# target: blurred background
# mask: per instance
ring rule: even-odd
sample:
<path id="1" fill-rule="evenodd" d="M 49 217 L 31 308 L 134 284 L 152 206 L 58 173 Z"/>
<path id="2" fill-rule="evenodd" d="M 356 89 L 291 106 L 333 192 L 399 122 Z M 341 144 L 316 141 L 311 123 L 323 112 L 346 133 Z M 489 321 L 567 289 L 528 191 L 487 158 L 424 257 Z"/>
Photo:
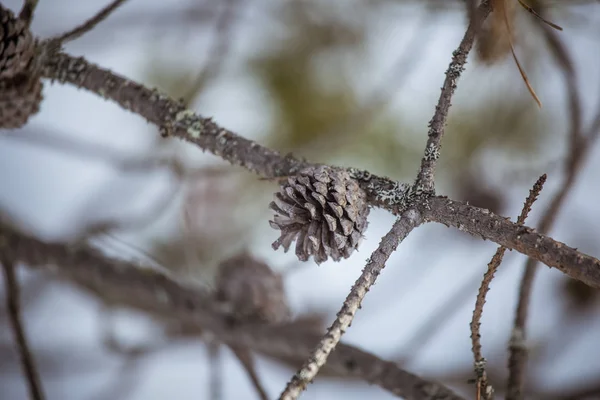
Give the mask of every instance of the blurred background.
<path id="1" fill-rule="evenodd" d="M 89 34 L 65 47 L 67 51 L 184 100 L 192 109 L 239 134 L 286 153 L 318 162 L 358 167 L 402 181 L 413 181 L 422 156 L 427 130 L 452 52 L 463 36 L 468 20 L 463 0 L 322 0 L 277 2 L 265 0 L 203 0 L 152 1 L 130 0 Z M 161 139 L 155 127 L 90 93 L 46 82 L 41 112 L 23 129 L 0 134 L 0 209 L 46 240 L 71 240 L 91 230 L 100 231 L 93 241 L 110 255 L 166 268 L 211 288 L 218 263 L 244 248 L 282 274 L 294 317 L 307 317 L 322 329 L 331 322 L 368 258 L 395 219 L 388 213 L 374 208 L 361 251 L 341 263 L 299 263 L 293 253 L 274 252 L 270 245 L 279 234 L 267 224 L 271 214 L 267 206 L 278 187 L 177 139 Z M 516 53 L 544 107 L 540 109 L 530 95 L 511 56 L 506 30 L 489 22 L 472 54 L 453 101 L 437 177 L 438 192 L 516 219 L 532 184 L 544 172 L 549 180 L 527 223 L 534 227 L 562 181 L 571 120 L 567 79 L 539 20 L 516 5 L 509 10 Z M 78 288 L 45 275 L 22 270 L 21 277 L 25 325 L 48 399 L 219 399 L 258 398 L 249 379 L 234 355 L 223 346 L 218 354 L 198 338 L 166 336 L 159 323 L 142 314 L 111 307 Z M 497 245 L 431 223 L 414 231 L 392 256 L 377 284 L 370 292 L 344 340 L 427 378 L 440 380 L 471 399 L 473 395 L 470 321 L 480 280 Z M 543 399 L 600 398 L 600 293 L 542 266 L 534 287 L 529 324 L 527 397 Z M 600 108 L 600 5 L 594 0 L 529 2 L 565 31 L 553 33 L 568 52 L 574 71 L 585 131 Z M 508 252 L 488 295 L 482 322 L 482 343 L 492 385 L 502 393 L 507 375 L 507 349 L 525 256 Z M 598 144 L 591 151 L 550 235 L 596 257 L 600 256 L 600 156 Z M 42 38 L 55 36 L 85 21 L 108 3 L 104 1 L 41 0 L 31 29 Z M 10 400 L 28 397 L 3 305 L 0 309 L 0 398 Z M 389 399 L 393 395 L 363 382 L 320 376 L 302 397 L 306 399 Z M 258 372 L 270 398 L 276 398 L 298 366 L 258 357 Z M 18 11 L 22 2 L 10 0 L 2 4 Z"/>

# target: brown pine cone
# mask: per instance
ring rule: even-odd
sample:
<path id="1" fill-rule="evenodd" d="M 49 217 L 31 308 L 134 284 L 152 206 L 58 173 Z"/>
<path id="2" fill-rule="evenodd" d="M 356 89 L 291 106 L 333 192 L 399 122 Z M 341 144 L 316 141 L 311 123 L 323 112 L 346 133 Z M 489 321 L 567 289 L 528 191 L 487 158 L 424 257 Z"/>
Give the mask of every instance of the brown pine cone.
<path id="1" fill-rule="evenodd" d="M 39 77 L 30 77 L 22 74 L 14 78 L 0 80 L 0 128 L 9 129 L 15 129 L 21 127 L 28 121 L 29 117 L 35 114 L 39 111 L 39 106 L 42 99 L 42 83 Z"/>
<path id="2" fill-rule="evenodd" d="M 281 236 L 272 245 L 276 251 L 282 245 L 287 253 L 292 241 L 297 240 L 295 253 L 301 261 L 307 261 L 312 254 L 317 265 L 331 257 L 334 261 L 349 257 L 358 246 L 366 229 L 369 210 L 365 193 L 346 171 L 321 166 L 303 170 L 298 175 L 289 177 L 281 186 L 281 190 L 275 194 L 275 201 L 270 203 L 270 208 L 276 212 L 274 220 L 269 222 L 273 228 L 281 230 Z"/>
<path id="3" fill-rule="evenodd" d="M 0 79 L 10 79 L 25 71 L 33 57 L 35 52 L 35 44 L 32 35 L 25 22 L 19 19 L 15 18 L 13 12 L 0 5 Z"/>
<path id="4" fill-rule="evenodd" d="M 285 320 L 290 316 L 287 300 L 281 275 L 275 272 L 266 264 L 256 259 L 247 252 L 243 252 L 223 261 L 219 266 L 216 279 L 216 295 L 218 300 L 228 304 L 232 309 L 233 315 L 238 319 L 245 322 L 260 322 L 277 323 Z"/>

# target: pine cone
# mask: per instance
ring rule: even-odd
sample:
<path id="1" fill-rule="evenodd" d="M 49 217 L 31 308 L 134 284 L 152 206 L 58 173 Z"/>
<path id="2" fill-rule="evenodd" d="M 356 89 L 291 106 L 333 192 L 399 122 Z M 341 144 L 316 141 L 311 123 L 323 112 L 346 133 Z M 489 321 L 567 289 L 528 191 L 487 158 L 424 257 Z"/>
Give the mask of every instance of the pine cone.
<path id="1" fill-rule="evenodd" d="M 10 79 L 25 71 L 34 55 L 35 47 L 33 37 L 26 23 L 19 19 L 15 18 L 13 12 L 0 5 L 0 79 Z"/>
<path id="2" fill-rule="evenodd" d="M 282 245 L 287 253 L 292 242 L 297 239 L 295 254 L 302 261 L 307 261 L 311 254 L 318 265 L 330 257 L 335 261 L 349 257 L 358 246 L 366 229 L 369 209 L 364 192 L 346 171 L 321 166 L 303 170 L 298 175 L 289 177 L 281 186 L 281 191 L 275 194 L 275 201 L 270 203 L 270 208 L 276 212 L 274 220 L 269 222 L 273 228 L 281 230 L 281 236 L 272 245 L 276 251 Z"/>
<path id="3" fill-rule="evenodd" d="M 12 79 L 0 80 L 0 128 L 9 129 L 15 129 L 24 125 L 28 120 L 30 116 L 36 114 L 39 110 L 39 106 L 42 99 L 42 83 L 39 77 L 30 77 L 22 74 Z"/>
<path id="4" fill-rule="evenodd" d="M 288 318 L 290 313 L 281 275 L 275 272 L 266 264 L 256 259 L 245 251 L 222 262 L 219 266 L 216 281 L 217 290 L 216 295 L 218 300 L 227 303 L 232 307 L 234 316 L 245 322 L 261 322 L 278 323 Z"/>

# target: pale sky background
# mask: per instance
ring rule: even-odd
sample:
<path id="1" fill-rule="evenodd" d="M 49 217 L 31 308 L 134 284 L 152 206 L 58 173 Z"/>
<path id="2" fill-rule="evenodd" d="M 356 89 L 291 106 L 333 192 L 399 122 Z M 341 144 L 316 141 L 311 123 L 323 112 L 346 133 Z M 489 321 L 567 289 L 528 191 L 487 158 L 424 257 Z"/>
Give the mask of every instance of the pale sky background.
<path id="1" fill-rule="evenodd" d="M 127 177 L 101 162 L 57 152 L 0 136 L 0 205 L 47 239 L 66 239 L 78 234 L 90 205 L 96 210 L 95 221 L 107 215 L 126 215 L 140 211 L 168 187 L 167 175 Z M 478 241 L 440 225 L 427 225 L 414 231 L 393 255 L 373 290 L 369 293 L 344 341 L 392 361 L 411 352 L 404 346 L 430 314 L 466 282 L 482 274 L 496 247 L 493 243 Z M 48 399 L 98 399 L 122 373 L 119 358 L 102 348 L 99 302 L 67 286 L 57 284 L 24 316 L 33 351 L 60 353 L 65 362 L 54 371 L 42 371 L 42 380 Z M 393 63 L 418 29 L 429 37 L 426 47 L 419 49 L 418 59 L 390 108 L 408 111 L 412 124 L 420 128 L 423 142 L 450 56 L 465 31 L 461 12 L 449 12 L 430 19 L 432 28 L 424 28 L 421 8 L 405 6 L 377 21 L 369 37 L 371 58 L 354 73 L 361 77 L 359 88 L 365 94 L 391 70 Z M 96 31 L 67 46 L 66 50 L 135 80 L 146 80 L 149 61 L 165 57 L 199 67 L 210 39 L 206 29 L 177 30 L 160 26 L 160 15 L 190 5 L 191 1 L 129 1 Z M 26 128 L 74 137 L 140 156 L 156 141 L 156 129 L 111 103 L 73 87 L 45 84 L 42 110 Z M 248 5 L 236 30 L 232 65 L 226 80 L 211 88 L 193 108 L 241 135 L 259 140 L 269 126 L 272 110 L 261 99 L 260 87 L 235 67 L 235 58 L 256 52 L 269 33 L 264 10 L 270 7 L 268 0 Z M 285 285 L 295 314 L 317 308 L 327 311 L 329 324 L 380 238 L 391 226 L 393 219 L 387 212 L 372 209 L 369 230 L 359 252 L 344 262 L 305 267 L 289 275 Z M 201 342 L 169 347 L 143 360 L 135 386 L 127 400 L 208 399 L 208 375 L 207 349 Z M 551 235 L 593 256 L 600 256 L 598 237 L 600 222 L 599 191 L 600 147 L 597 143 Z M 515 308 L 517 287 L 525 257 L 509 252 L 490 291 L 484 311 L 482 332 L 484 355 L 490 360 L 503 360 Z M 418 374 L 439 376 L 471 363 L 469 325 L 477 283 L 472 297 L 406 369 Z M 591 319 L 572 333 L 577 340 L 564 355 L 537 372 L 548 389 L 600 377 L 599 307 Z M 597 106 L 600 83 L 600 30 L 592 28 L 587 32 L 566 29 L 562 34 L 576 62 L 586 123 Z M 67 30 L 93 15 L 106 1 L 40 0 L 32 30 L 44 37 Z M 558 272 L 542 266 L 535 285 L 529 329 L 531 341 L 553 335 L 561 306 L 557 298 Z M 454 103 L 457 108 L 484 99 L 484 95 L 516 81 L 515 90 L 525 90 L 513 65 L 491 70 L 469 62 Z M 302 399 L 390 399 L 395 397 L 375 386 L 319 379 L 303 394 Z M 545 103 L 540 115 L 563 115 L 565 100 L 561 74 L 549 65 L 536 75 L 536 90 Z M 255 392 L 235 357 L 223 348 L 223 399 L 255 398 Z M 266 217 L 263 226 L 257 228 L 252 251 L 282 269 L 294 264 L 294 255 L 271 251 L 270 244 L 278 234 L 268 228 Z M 273 361 L 258 358 L 258 371 L 271 399 L 277 397 L 294 371 Z M 152 329 L 142 316 L 121 313 L 117 319 L 117 334 L 127 343 L 136 343 L 152 335 Z M 0 371 L 0 399 L 17 400 L 26 398 L 26 389 L 18 368 Z M 517 216 L 530 186 L 517 184 L 506 189 L 506 216 Z M 560 173 L 553 173 L 527 224 L 533 227 L 560 182 Z M 558 155 L 566 148 L 565 126 L 555 125 L 557 142 L 548 144 L 549 150 Z M 156 20 L 150 33 L 146 21 L 139 21 L 139 28 L 123 28 L 119 21 L 147 16 Z M 588 5 L 576 12 L 600 22 L 600 5 Z M 0 343 L 11 343 L 10 332 L 2 325 Z M 214 160 L 189 145 L 185 153 Z M 123 249 L 123 258 L 142 257 L 131 250 Z M 493 177 L 496 163 L 491 157 L 486 167 Z M 2 3 L 16 10 L 21 2 L 9 1 Z"/>

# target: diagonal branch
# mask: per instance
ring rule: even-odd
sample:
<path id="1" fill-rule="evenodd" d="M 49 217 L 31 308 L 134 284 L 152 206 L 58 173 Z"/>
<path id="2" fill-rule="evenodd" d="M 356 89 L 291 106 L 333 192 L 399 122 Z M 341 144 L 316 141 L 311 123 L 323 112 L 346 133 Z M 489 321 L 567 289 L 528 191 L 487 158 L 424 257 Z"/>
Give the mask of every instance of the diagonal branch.
<path id="1" fill-rule="evenodd" d="M 484 0 L 478 8 L 475 17 L 471 20 L 463 38 L 459 46 L 453 53 L 451 62 L 446 72 L 446 77 L 441 90 L 441 94 L 436 107 L 434 115 L 429 124 L 428 138 L 424 155 L 421 162 L 421 166 L 416 179 L 416 187 L 421 191 L 428 193 L 434 193 L 435 189 L 434 178 L 437 161 L 440 155 L 441 143 L 445 130 L 449 109 L 451 105 L 451 100 L 457 86 L 457 82 L 463 72 L 466 61 L 475 39 L 476 33 L 491 11 L 490 1 Z"/>
<path id="2" fill-rule="evenodd" d="M 361 275 L 352 288 L 341 309 L 338 313 L 336 319 L 313 351 L 308 359 L 288 384 L 284 391 L 280 396 L 280 400 L 290 400 L 297 399 L 301 393 L 316 376 L 319 370 L 327 361 L 329 355 L 335 348 L 342 336 L 350 325 L 366 294 L 385 266 L 387 260 L 400 243 L 411 231 L 422 223 L 422 218 L 419 213 L 412 209 L 405 212 L 394 224 L 392 228 L 382 239 L 378 247 L 371 256 Z"/>
<path id="3" fill-rule="evenodd" d="M 99 23 L 103 21 L 120 6 L 127 0 L 113 0 L 110 4 L 106 6 L 91 18 L 75 28 L 55 38 L 51 39 L 52 42 L 62 44 L 76 39 L 95 28 Z"/>
<path id="4" fill-rule="evenodd" d="M 268 396 L 264 387 L 261 382 L 256 370 L 256 366 L 252 354 L 246 349 L 238 347 L 230 347 L 246 372 L 252 383 L 257 393 L 260 400 L 268 400 Z"/>
<path id="5" fill-rule="evenodd" d="M 47 59 L 42 72 L 46 78 L 63 83 L 70 83 L 78 87 L 83 88 L 115 102 L 125 109 L 140 115 L 149 122 L 158 126 L 164 135 L 172 135 L 197 145 L 201 148 L 209 151 L 234 165 L 238 165 L 265 178 L 273 178 L 286 175 L 292 175 L 300 169 L 309 165 L 290 157 L 283 157 L 277 152 L 261 146 L 255 142 L 244 138 L 218 125 L 209 118 L 204 118 L 195 114 L 181 103 L 154 89 L 149 88 L 88 62 L 83 58 L 76 58 L 63 53 L 57 53 Z"/>
<path id="6" fill-rule="evenodd" d="M 270 356 L 306 358 L 320 339 L 320 335 L 298 329 L 295 324 L 279 325 L 250 324 L 234 323 L 230 315 L 222 311 L 209 294 L 199 288 L 185 285 L 170 276 L 155 270 L 104 256 L 100 251 L 84 244 L 72 245 L 57 243 L 48 243 L 21 233 L 8 226 L 0 224 L 0 239 L 5 245 L 6 256 L 30 267 L 38 267 L 57 274 L 63 278 L 85 288 L 93 294 L 112 304 L 135 308 L 167 321 L 176 320 L 206 332 L 210 332 L 221 341 L 230 346 L 238 346 Z M 447 400 L 458 400 L 463 399 L 439 383 L 427 381 L 402 369 L 395 364 L 385 361 L 351 346 L 340 343 L 328 359 L 327 369 L 340 376 L 359 378 L 382 387 L 397 396 L 412 400 L 433 400 L 436 393 L 445 395 Z"/>
<path id="7" fill-rule="evenodd" d="M 481 209 L 458 201 L 454 201 L 442 196 L 437 196 L 429 199 L 425 205 L 416 205 L 425 219 L 456 227 L 461 230 L 480 237 L 491 240 L 512 250 L 516 250 L 523 254 L 557 269 L 571 277 L 595 288 L 600 288 L 600 260 L 580 252 L 573 248 L 542 234 L 527 226 L 516 224 L 487 210 Z"/>
<path id="8" fill-rule="evenodd" d="M 31 23 L 33 19 L 34 12 L 38 4 L 39 0 L 25 0 L 19 14 L 19 19 L 25 22 L 28 27 Z"/>
<path id="9" fill-rule="evenodd" d="M 42 400 L 45 398 L 36 365 L 28 343 L 21 318 L 19 285 L 15 276 L 14 265 L 10 258 L 5 254 L 4 248 L 2 248 L 1 261 L 4 276 L 6 295 L 6 299 L 10 323 L 15 339 L 23 370 L 28 386 L 30 397 L 33 400 Z"/>

